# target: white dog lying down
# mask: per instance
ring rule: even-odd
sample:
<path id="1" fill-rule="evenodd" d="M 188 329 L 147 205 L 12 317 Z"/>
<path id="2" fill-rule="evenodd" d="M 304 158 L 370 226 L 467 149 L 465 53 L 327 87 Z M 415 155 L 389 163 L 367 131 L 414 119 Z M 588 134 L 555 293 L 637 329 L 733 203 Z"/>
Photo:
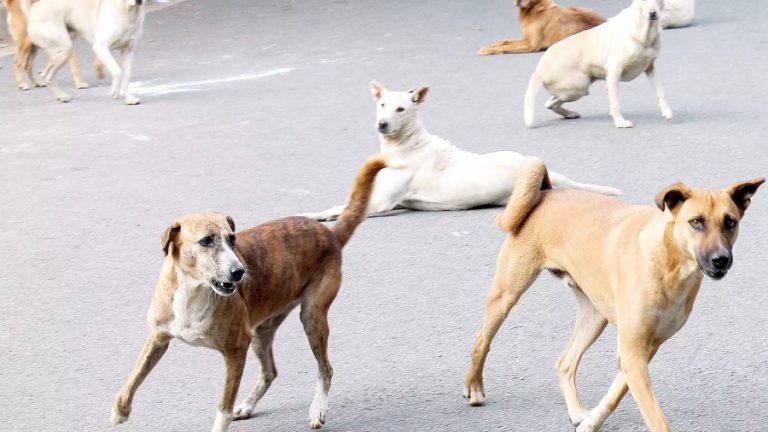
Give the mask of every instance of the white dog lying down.
<path id="1" fill-rule="evenodd" d="M 369 214 L 381 213 L 396 209 L 407 209 L 431 211 L 450 210 L 462 210 L 485 205 L 505 205 L 512 191 L 516 172 L 526 159 L 524 155 L 510 151 L 502 151 L 481 155 L 462 150 L 435 135 L 429 134 L 422 125 L 418 109 L 424 102 L 429 86 L 422 86 L 409 92 L 399 91 L 389 91 L 377 82 L 372 80 L 370 86 L 377 109 L 377 128 L 381 135 L 381 152 L 387 155 L 394 167 L 381 170 L 375 180 L 373 194 L 369 203 Z M 550 178 L 554 187 L 573 188 L 611 195 L 621 194 L 619 190 L 609 187 L 577 183 L 560 174 L 550 173 Z M 318 220 L 334 220 L 344 209 L 346 205 L 339 205 L 322 212 L 301 215 Z"/>
<path id="2" fill-rule="evenodd" d="M 578 118 L 579 114 L 562 107 L 563 103 L 575 101 L 587 95 L 589 87 L 595 80 L 606 80 L 611 114 L 616 127 L 623 128 L 633 127 L 633 123 L 625 119 L 621 113 L 618 95 L 619 81 L 632 81 L 644 71 L 655 88 L 662 117 L 666 120 L 672 119 L 672 112 L 666 101 L 662 86 L 655 74 L 655 61 L 660 51 L 661 28 L 659 22 L 663 4 L 662 0 L 633 0 L 631 5 L 601 25 L 573 35 L 555 44 L 546 51 L 530 79 L 525 97 L 524 114 L 525 124 L 529 127 L 533 126 L 535 98 L 542 85 L 553 95 L 544 106 L 566 118 Z"/>
<path id="3" fill-rule="evenodd" d="M 142 5 L 143 0 L 46 0 L 42 1 L 22 0 L 21 6 L 28 19 L 28 34 L 34 45 L 46 51 L 49 57 L 48 64 L 42 74 L 42 80 L 52 91 L 57 99 L 62 102 L 71 101 L 71 96 L 63 91 L 55 82 L 55 75 L 64 63 L 69 59 L 73 44 L 73 39 L 77 34 L 90 42 L 97 57 L 110 72 L 112 79 L 111 93 L 114 98 L 123 98 L 126 104 L 133 105 L 140 103 L 139 99 L 130 94 L 129 84 L 132 67 L 133 50 L 141 34 L 146 9 Z M 112 49 L 122 50 L 122 69 L 118 64 L 111 52 Z M 34 50 L 29 61 L 34 61 Z"/>
<path id="4" fill-rule="evenodd" d="M 694 18 L 695 8 L 695 0 L 664 0 L 664 6 L 661 16 L 662 28 L 668 28 L 685 27 L 691 24 Z"/>

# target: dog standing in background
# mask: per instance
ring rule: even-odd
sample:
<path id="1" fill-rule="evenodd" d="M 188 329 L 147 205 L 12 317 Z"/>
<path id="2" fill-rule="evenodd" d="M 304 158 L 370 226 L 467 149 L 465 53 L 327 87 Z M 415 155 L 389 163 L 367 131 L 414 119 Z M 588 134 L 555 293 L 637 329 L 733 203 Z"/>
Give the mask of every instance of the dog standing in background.
<path id="1" fill-rule="evenodd" d="M 544 106 L 567 119 L 579 118 L 579 114 L 563 107 L 563 103 L 575 101 L 587 95 L 590 85 L 597 80 L 606 80 L 610 107 L 610 114 L 617 128 L 630 128 L 635 125 L 623 117 L 619 103 L 618 89 L 620 81 L 631 81 L 644 72 L 654 86 L 662 117 L 666 120 L 671 120 L 672 112 L 666 100 L 662 85 L 656 76 L 655 61 L 661 50 L 661 33 L 660 18 L 663 7 L 663 0 L 633 0 L 631 5 L 605 23 L 562 40 L 547 50 L 540 60 L 529 81 L 524 101 L 524 122 L 529 127 L 533 127 L 536 96 L 542 85 L 552 96 Z"/>
<path id="2" fill-rule="evenodd" d="M 133 105 L 140 103 L 139 99 L 130 94 L 129 83 L 132 69 L 133 51 L 142 32 L 145 10 L 142 0 L 48 0 L 33 2 L 29 0 L 21 0 L 21 7 L 28 20 L 28 33 L 30 41 L 36 46 L 46 51 L 49 57 L 47 66 L 42 75 L 42 82 L 49 87 L 60 102 L 67 102 L 71 100 L 71 96 L 63 91 L 55 82 L 55 75 L 73 51 L 73 36 L 79 35 L 92 44 L 92 48 L 98 59 L 109 70 L 112 77 L 111 94 L 115 98 L 123 98 L 126 104 Z M 112 49 L 120 50 L 122 54 L 122 68 L 111 54 Z M 35 46 L 30 55 L 30 63 L 34 60 Z"/>
<path id="3" fill-rule="evenodd" d="M 694 18 L 695 12 L 695 0 L 664 0 L 664 9 L 662 12 L 661 22 L 664 29 L 671 28 L 685 27 L 690 25 Z"/>
<path id="4" fill-rule="evenodd" d="M 523 39 L 505 39 L 483 47 L 477 53 L 481 55 L 486 55 L 516 53 L 532 53 L 544 50 L 561 40 L 580 32 L 592 28 L 605 22 L 604 18 L 595 12 L 588 9 L 576 7 L 563 7 L 556 4 L 551 0 L 515 0 L 515 4 L 518 8 L 519 20 L 523 35 Z"/>
<path id="5" fill-rule="evenodd" d="M 681 329 L 690 315 L 704 275 L 715 280 L 723 279 L 733 263 L 732 249 L 738 236 L 739 224 L 764 178 L 736 183 L 722 190 L 690 188 L 679 182 L 658 193 L 655 207 L 626 204 L 613 198 L 576 190 L 553 190 L 544 163 L 531 158 L 521 169 L 508 205 L 498 219 L 499 226 L 508 233 L 499 253 L 495 278 L 487 300 L 483 327 L 477 336 L 465 381 L 464 396 L 474 406 L 484 402 L 483 369 L 492 340 L 514 305 L 545 269 L 563 280 L 578 300 L 574 332 L 556 364 L 556 370 L 569 415 L 578 432 L 596 432 L 630 389 L 650 432 L 666 432 L 670 430 L 650 381 L 648 365 L 661 345 Z M 587 411 L 580 400 L 575 384 L 577 368 L 584 353 L 602 333 L 609 321 L 616 326 L 618 335 L 617 348 L 619 371 L 608 392 L 594 409 Z"/>
<path id="6" fill-rule="evenodd" d="M 13 63 L 16 82 L 17 87 L 22 90 L 27 90 L 31 87 L 24 77 L 25 72 L 29 77 L 32 86 L 44 85 L 36 80 L 32 71 L 32 64 L 30 60 L 30 56 L 33 49 L 33 45 L 28 36 L 27 29 L 27 19 L 21 8 L 20 0 L 2 0 L 7 12 L 7 24 L 9 32 L 16 45 L 16 52 Z M 69 65 L 76 88 L 81 89 L 89 88 L 89 84 L 82 79 L 78 66 L 76 53 L 73 49 L 69 59 Z M 97 75 L 100 79 L 104 77 L 103 67 L 97 59 L 96 64 Z"/>

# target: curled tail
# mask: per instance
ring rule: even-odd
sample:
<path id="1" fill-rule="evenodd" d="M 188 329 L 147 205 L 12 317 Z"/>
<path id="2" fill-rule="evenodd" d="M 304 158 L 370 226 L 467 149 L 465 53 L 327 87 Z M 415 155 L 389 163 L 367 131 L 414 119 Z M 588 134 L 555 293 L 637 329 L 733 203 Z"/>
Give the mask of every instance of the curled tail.
<path id="1" fill-rule="evenodd" d="M 376 155 L 367 159 L 359 170 L 349 197 L 347 205 L 339 217 L 333 228 L 333 231 L 343 247 L 348 242 L 357 226 L 367 217 L 367 210 L 375 179 L 378 172 L 387 166 L 387 161 L 384 155 Z"/>
<path id="2" fill-rule="evenodd" d="M 525 95 L 524 110 L 524 120 L 527 127 L 532 127 L 534 122 L 535 106 L 536 97 L 542 86 L 542 81 L 537 72 L 535 71 L 530 78 Z"/>
<path id="3" fill-rule="evenodd" d="M 600 194 L 607 195 L 621 195 L 622 192 L 618 189 L 612 187 L 575 182 L 564 176 L 553 172 L 554 173 L 549 173 L 552 185 L 558 188 L 565 188 L 576 189 Z"/>
<path id="4" fill-rule="evenodd" d="M 552 189 L 552 185 L 544 162 L 538 158 L 528 157 L 521 167 L 517 174 L 512 194 L 505 209 L 497 218 L 497 224 L 502 230 L 513 233 L 521 226 L 531 210 L 535 207 L 539 200 L 542 190 Z"/>

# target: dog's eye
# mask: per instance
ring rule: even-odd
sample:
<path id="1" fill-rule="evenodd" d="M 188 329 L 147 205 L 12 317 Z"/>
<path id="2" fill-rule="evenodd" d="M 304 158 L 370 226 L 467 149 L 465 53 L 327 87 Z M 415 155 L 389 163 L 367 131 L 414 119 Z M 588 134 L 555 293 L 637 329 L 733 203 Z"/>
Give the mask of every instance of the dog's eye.
<path id="1" fill-rule="evenodd" d="M 737 223 L 737 221 L 731 217 L 730 216 L 726 216 L 724 220 L 724 224 L 725 228 L 730 230 L 736 227 Z"/>
<path id="2" fill-rule="evenodd" d="M 199 245 L 200 245 L 204 247 L 209 247 L 213 245 L 213 236 L 207 236 L 198 241 Z"/>
<path id="3" fill-rule="evenodd" d="M 699 217 L 697 217 L 690 220 L 689 221 L 690 226 L 696 230 L 700 231 L 704 229 L 704 222 L 703 218 Z"/>
<path id="4" fill-rule="evenodd" d="M 405 109 L 403 107 L 399 107 L 395 110 L 398 112 L 403 112 Z"/>
<path id="5" fill-rule="evenodd" d="M 235 244 L 236 238 L 234 234 L 233 234 L 229 236 L 228 236 L 227 240 L 228 240 L 229 245 L 232 246 Z"/>

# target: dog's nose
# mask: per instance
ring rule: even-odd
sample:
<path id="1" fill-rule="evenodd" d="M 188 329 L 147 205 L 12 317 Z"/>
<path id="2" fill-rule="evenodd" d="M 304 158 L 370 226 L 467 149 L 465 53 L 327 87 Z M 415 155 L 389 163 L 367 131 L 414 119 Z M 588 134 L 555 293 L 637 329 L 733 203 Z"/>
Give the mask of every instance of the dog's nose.
<path id="1" fill-rule="evenodd" d="M 242 278 L 245 272 L 243 268 L 239 267 L 238 268 L 232 269 L 230 275 L 231 273 L 231 277 L 235 282 L 239 282 Z"/>
<path id="2" fill-rule="evenodd" d="M 657 19 L 658 15 L 659 14 L 655 11 L 651 11 L 653 12 L 650 12 L 650 19 L 654 20 Z"/>
<path id="3" fill-rule="evenodd" d="M 388 126 L 388 122 L 384 120 L 380 120 L 378 123 L 378 129 L 381 130 L 385 130 Z"/>
<path id="4" fill-rule="evenodd" d="M 721 270 L 725 270 L 730 266 L 731 262 L 731 255 L 726 251 L 720 251 L 716 252 L 710 256 L 710 262 L 715 269 Z"/>

